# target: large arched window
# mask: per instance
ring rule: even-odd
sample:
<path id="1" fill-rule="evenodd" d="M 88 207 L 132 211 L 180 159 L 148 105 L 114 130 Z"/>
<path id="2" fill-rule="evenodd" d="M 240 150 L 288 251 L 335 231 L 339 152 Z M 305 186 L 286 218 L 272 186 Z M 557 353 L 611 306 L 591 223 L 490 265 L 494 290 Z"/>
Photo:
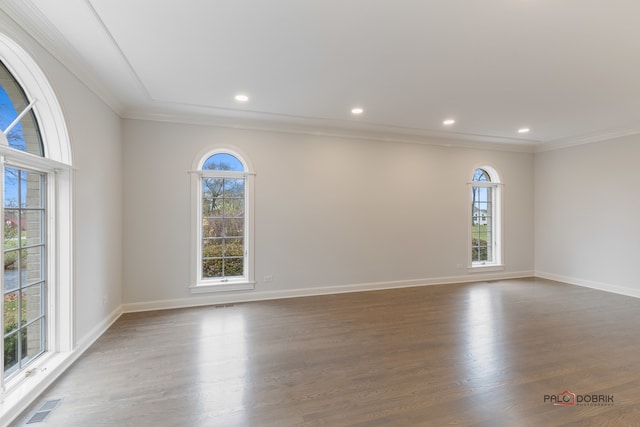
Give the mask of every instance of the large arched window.
<path id="1" fill-rule="evenodd" d="M 0 207 L 4 223 L 2 234 L 3 248 L 3 273 L 0 278 L 3 301 L 0 309 L 3 334 L 3 350 L 1 354 L 0 389 L 3 400 L 8 406 L 42 386 L 46 373 L 36 377 L 35 372 L 53 372 L 61 363 L 60 355 L 73 349 L 72 325 L 71 180 L 71 152 L 65 121 L 56 97 L 45 76 L 30 56 L 10 39 L 0 33 L 0 180 Z"/>
<path id="2" fill-rule="evenodd" d="M 470 267 L 474 268 L 483 267 L 494 267 L 501 266 L 502 260 L 501 187 L 498 173 L 492 167 L 484 166 L 474 170 L 470 184 L 471 209 L 470 214 Z"/>
<path id="3" fill-rule="evenodd" d="M 226 290 L 252 289 L 254 285 L 253 272 L 253 220 L 252 185 L 253 175 L 243 157 L 229 150 L 216 150 L 206 154 L 198 163 L 193 186 L 195 214 L 193 264 L 193 274 L 192 293 Z"/>

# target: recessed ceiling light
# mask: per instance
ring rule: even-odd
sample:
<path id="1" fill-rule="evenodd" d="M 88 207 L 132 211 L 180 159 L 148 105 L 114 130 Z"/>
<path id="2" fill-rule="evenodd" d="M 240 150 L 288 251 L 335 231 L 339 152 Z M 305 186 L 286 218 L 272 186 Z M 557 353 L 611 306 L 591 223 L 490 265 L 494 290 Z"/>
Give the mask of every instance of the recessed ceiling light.
<path id="1" fill-rule="evenodd" d="M 243 94 L 238 94 L 235 96 L 235 100 L 239 102 L 246 102 L 250 99 L 249 98 L 247 95 Z"/>
<path id="2" fill-rule="evenodd" d="M 520 128 L 519 130 L 518 128 L 518 133 L 522 134 L 530 132 L 530 129 L 528 128 Z"/>
<path id="3" fill-rule="evenodd" d="M 453 125 L 455 122 L 455 120 L 453 119 L 447 119 L 443 121 L 443 124 L 449 126 L 449 125 Z"/>
<path id="4" fill-rule="evenodd" d="M 354 107 L 356 108 L 352 108 L 351 113 L 357 115 L 361 114 L 365 111 L 363 109 L 359 107 Z"/>

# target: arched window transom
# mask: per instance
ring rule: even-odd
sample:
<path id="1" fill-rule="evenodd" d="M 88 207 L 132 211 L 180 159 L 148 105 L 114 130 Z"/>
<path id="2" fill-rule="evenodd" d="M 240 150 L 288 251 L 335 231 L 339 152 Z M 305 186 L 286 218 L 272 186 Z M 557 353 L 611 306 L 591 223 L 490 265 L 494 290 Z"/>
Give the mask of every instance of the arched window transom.
<path id="1" fill-rule="evenodd" d="M 0 60 L 0 131 L 3 135 L 0 136 L 0 143 L 16 149 L 40 156 L 44 156 L 43 146 L 39 127 L 34 113 L 33 108 L 37 100 L 29 100 L 26 95 L 23 89 L 16 80 L 3 63 Z"/>

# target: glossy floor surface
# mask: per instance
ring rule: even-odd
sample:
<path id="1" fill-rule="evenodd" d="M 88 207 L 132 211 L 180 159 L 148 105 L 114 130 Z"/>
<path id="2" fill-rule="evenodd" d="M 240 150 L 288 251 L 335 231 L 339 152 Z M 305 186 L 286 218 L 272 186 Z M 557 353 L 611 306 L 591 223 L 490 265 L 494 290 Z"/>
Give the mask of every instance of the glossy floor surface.
<path id="1" fill-rule="evenodd" d="M 223 307 L 207 307 L 125 314 L 16 423 L 21 426 L 46 400 L 63 399 L 45 422 L 29 426 L 136 426 L 468 426 L 639 426 L 640 418 L 640 299 L 537 279 L 421 287 L 249 303 Z"/>

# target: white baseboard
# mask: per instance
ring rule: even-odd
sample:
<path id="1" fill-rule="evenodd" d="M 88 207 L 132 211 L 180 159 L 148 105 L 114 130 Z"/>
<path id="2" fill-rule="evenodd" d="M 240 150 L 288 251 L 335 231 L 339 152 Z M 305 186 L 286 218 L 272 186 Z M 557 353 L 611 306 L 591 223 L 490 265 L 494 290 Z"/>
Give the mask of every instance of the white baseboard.
<path id="1" fill-rule="evenodd" d="M 122 305 L 115 309 L 101 322 L 97 325 L 84 337 L 80 341 L 76 343 L 75 347 L 75 351 L 80 351 L 82 354 L 113 325 L 124 312 Z"/>
<path id="2" fill-rule="evenodd" d="M 569 277 L 547 272 L 535 271 L 535 277 L 561 282 L 578 286 L 614 293 L 637 298 L 640 298 L 640 289 L 635 289 L 599 282 L 579 278 Z"/>
<path id="3" fill-rule="evenodd" d="M 42 364 L 36 366 L 38 375 L 33 375 L 27 378 L 4 395 L 0 407 L 0 425 L 8 425 L 19 416 L 59 377 L 99 338 L 103 335 L 122 313 L 122 307 L 119 306 L 94 328 L 78 343 L 74 347 L 73 351 L 61 353 L 56 353 L 45 359 Z"/>
<path id="4" fill-rule="evenodd" d="M 228 293 L 219 293 L 206 295 L 199 295 L 189 298 L 176 299 L 124 304 L 122 308 L 124 313 L 157 310 L 223 304 L 312 296 L 377 290 L 421 286 L 460 283 L 479 281 L 522 278 L 535 276 L 533 271 L 522 271 L 518 272 L 501 272 L 469 274 L 465 275 L 434 278 L 356 284 L 284 290 L 262 291 L 257 290 Z"/>

